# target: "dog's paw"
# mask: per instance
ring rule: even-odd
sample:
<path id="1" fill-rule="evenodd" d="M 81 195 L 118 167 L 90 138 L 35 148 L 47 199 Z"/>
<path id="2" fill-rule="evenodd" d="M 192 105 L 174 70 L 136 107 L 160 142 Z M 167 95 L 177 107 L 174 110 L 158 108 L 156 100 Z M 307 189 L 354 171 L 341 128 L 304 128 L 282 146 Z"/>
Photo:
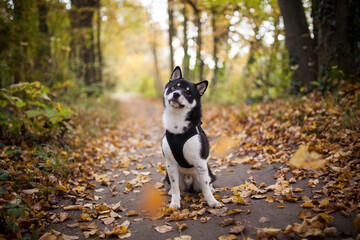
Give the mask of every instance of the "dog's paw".
<path id="1" fill-rule="evenodd" d="M 180 203 L 170 203 L 169 208 L 178 209 L 180 209 Z"/>
<path id="2" fill-rule="evenodd" d="M 218 201 L 214 199 L 214 200 L 208 202 L 208 205 L 212 208 L 221 208 L 223 205 Z"/>

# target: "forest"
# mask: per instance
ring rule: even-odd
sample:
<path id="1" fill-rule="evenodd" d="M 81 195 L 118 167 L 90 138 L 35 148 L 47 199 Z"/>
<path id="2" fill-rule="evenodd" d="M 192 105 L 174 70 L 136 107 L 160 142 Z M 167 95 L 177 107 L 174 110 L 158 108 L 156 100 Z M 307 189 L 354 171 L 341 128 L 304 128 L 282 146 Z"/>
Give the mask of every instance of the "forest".
<path id="1" fill-rule="evenodd" d="M 360 187 L 360 97 L 360 2 L 355 0 L 87 0 L 0 0 L 0 239 L 82 239 L 86 238 L 181 239 L 245 239 L 296 239 L 316 237 L 358 239 L 360 235 L 359 193 Z M 209 81 L 208 89 L 202 98 L 204 128 L 210 140 L 210 166 L 219 177 L 215 198 L 224 206 L 219 209 L 211 209 L 205 204 L 201 195 L 181 193 L 186 208 L 179 210 L 167 208 L 168 203 L 163 182 L 166 170 L 160 144 L 164 131 L 161 120 L 163 91 L 175 66 L 180 66 L 184 77 L 192 82 Z M 273 221 L 273 216 L 258 210 L 266 206 L 274 212 L 287 210 L 290 214 L 280 222 Z M 203 237 L 196 228 L 206 229 Z M 146 197 L 148 203 L 134 201 Z"/>

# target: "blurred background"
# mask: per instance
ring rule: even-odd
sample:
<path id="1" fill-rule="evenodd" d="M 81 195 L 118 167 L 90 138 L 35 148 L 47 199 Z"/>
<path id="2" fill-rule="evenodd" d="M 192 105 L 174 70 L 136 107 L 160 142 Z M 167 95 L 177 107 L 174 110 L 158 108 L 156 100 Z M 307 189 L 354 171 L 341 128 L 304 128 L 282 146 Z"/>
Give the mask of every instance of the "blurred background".
<path id="1" fill-rule="evenodd" d="M 192 81 L 209 80 L 211 93 L 206 95 L 208 101 L 230 104 L 237 104 L 273 99 L 291 94 L 303 94 L 315 89 L 324 91 L 336 89 L 342 80 L 350 81 L 357 77 L 359 71 L 360 21 L 360 3 L 354 0 L 340 1 L 314 0 L 293 1 L 275 0 L 71 0 L 0 0 L 0 71 L 1 87 L 5 88 L 20 82 L 39 82 L 50 88 L 50 92 L 68 101 L 72 101 L 80 96 L 92 96 L 110 90 L 120 95 L 127 92 L 135 93 L 148 97 L 160 97 L 173 68 L 177 65 L 181 66 L 185 77 Z"/>

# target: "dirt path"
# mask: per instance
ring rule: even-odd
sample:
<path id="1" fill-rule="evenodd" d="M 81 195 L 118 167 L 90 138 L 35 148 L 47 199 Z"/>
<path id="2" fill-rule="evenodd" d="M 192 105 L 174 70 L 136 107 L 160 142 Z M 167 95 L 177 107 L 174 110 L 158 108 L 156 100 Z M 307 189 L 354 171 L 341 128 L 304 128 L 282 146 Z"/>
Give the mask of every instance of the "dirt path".
<path id="1" fill-rule="evenodd" d="M 234 150 L 222 158 L 211 158 L 209 162 L 218 179 L 215 185 L 218 197 L 224 204 L 224 208 L 213 211 L 206 206 L 197 195 L 182 195 L 183 214 L 187 217 L 187 221 L 179 218 L 172 222 L 168 215 L 156 220 L 150 220 L 146 214 L 142 213 L 141 202 L 147 200 L 142 190 L 149 184 L 154 184 L 161 189 L 161 185 L 164 175 L 161 171 L 164 167 L 164 160 L 161 153 L 160 142 L 163 133 L 161 121 L 162 105 L 161 101 L 132 98 L 121 102 L 122 120 L 117 129 L 107 132 L 99 139 L 94 139 L 85 152 L 95 154 L 93 166 L 89 166 L 88 179 L 81 179 L 70 186 L 72 192 L 58 199 L 60 208 L 54 210 L 52 223 L 46 231 L 65 239 L 105 238 L 116 239 L 123 237 L 152 240 L 182 237 L 181 239 L 207 239 L 217 239 L 223 235 L 229 235 L 230 228 L 240 240 L 245 236 L 253 238 L 270 236 L 271 230 L 265 229 L 263 235 L 258 235 L 258 229 L 271 227 L 281 229 L 279 234 L 272 233 L 279 239 L 302 239 L 293 232 L 285 236 L 284 232 L 288 225 L 298 224 L 309 230 L 298 216 L 301 211 L 310 219 L 315 217 L 318 213 L 300 205 L 307 200 L 290 200 L 302 196 L 312 196 L 323 187 L 320 183 L 308 188 L 309 177 L 297 177 L 296 182 L 290 183 L 280 178 L 288 173 L 287 180 L 293 177 L 287 166 L 280 163 L 263 164 L 258 168 L 254 168 L 243 159 L 243 165 L 236 157 L 239 150 Z M 356 238 L 356 230 L 351 226 L 356 214 L 355 210 L 346 217 L 338 211 L 330 216 L 334 218 L 329 224 L 323 219 L 312 219 L 312 225 L 320 225 L 313 229 L 321 229 L 319 234 L 324 234 L 325 227 L 329 232 L 336 226 L 336 233 L 328 233 L 328 239 Z M 206 122 L 204 126 L 206 131 L 210 132 L 210 142 L 214 150 L 214 144 L 217 139 L 210 123 Z M 130 233 L 118 234 L 110 234 L 116 226 L 124 223 Z M 177 225 L 186 224 L 188 227 L 179 232 Z M 281 192 L 290 185 L 292 187 L 288 194 Z M 71 208 L 81 208 L 76 210 L 64 210 Z M 160 233 L 161 229 L 170 232 Z M 241 233 L 242 225 L 246 229 Z M 204 117 L 211 122 L 211 117 Z M 234 215 L 228 213 L 233 210 Z"/>

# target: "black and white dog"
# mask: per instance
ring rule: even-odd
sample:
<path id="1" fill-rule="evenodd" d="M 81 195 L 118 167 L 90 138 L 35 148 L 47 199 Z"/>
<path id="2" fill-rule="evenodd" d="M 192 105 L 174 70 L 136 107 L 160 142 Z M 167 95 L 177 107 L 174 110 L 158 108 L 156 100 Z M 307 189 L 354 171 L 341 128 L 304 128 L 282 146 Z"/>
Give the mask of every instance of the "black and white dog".
<path id="1" fill-rule="evenodd" d="M 208 165 L 207 160 L 209 153 L 209 145 L 207 137 L 201 127 L 201 104 L 200 99 L 206 90 L 208 85 L 208 81 L 203 81 L 199 83 L 195 84 L 183 78 L 180 67 L 177 66 L 172 73 L 169 81 L 165 87 L 163 102 L 164 106 L 163 117 L 163 122 L 166 132 L 162 140 L 162 148 L 164 156 L 166 159 L 166 166 L 167 172 L 166 181 L 171 185 L 169 193 L 172 196 L 169 208 L 180 209 L 180 191 L 197 192 L 202 192 L 207 203 L 210 207 L 217 208 L 223 206 L 213 197 L 213 192 L 212 183 L 215 179 Z"/>

